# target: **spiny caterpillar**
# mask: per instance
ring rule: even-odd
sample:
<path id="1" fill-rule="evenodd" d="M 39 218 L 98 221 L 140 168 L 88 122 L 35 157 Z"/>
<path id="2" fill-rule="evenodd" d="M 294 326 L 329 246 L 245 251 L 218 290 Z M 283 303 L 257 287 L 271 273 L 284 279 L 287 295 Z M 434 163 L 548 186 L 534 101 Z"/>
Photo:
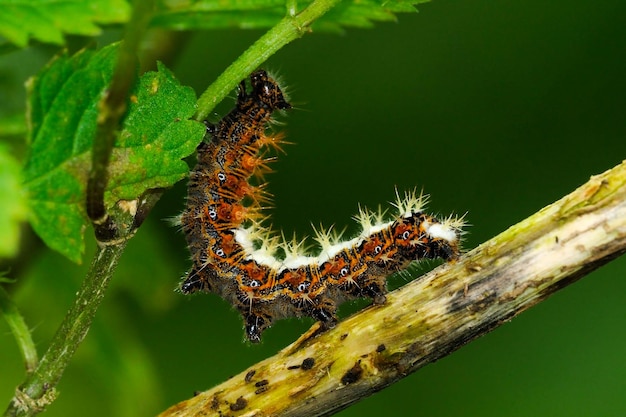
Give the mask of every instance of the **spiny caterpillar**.
<path id="1" fill-rule="evenodd" d="M 184 295 L 200 291 L 216 293 L 233 304 L 243 315 L 247 339 L 259 343 L 263 331 L 278 319 L 296 316 L 309 316 L 321 322 L 327 329 L 337 322 L 336 310 L 339 303 L 359 297 L 370 297 L 375 304 L 386 301 L 386 277 L 394 272 L 407 267 L 410 262 L 425 258 L 441 258 L 448 260 L 458 257 L 462 220 L 452 216 L 442 221 L 422 212 L 426 198 L 413 192 L 397 198 L 395 218 L 386 222 L 382 211 L 372 212 L 362 209 L 356 218 L 362 230 L 355 238 L 343 242 L 332 230 L 316 230 L 316 239 L 322 250 L 314 256 L 302 252 L 303 243 L 297 241 L 285 242 L 263 225 L 262 205 L 270 198 L 263 185 L 254 185 L 249 182 L 250 177 L 264 175 L 272 159 L 259 156 L 261 149 L 268 146 L 280 149 L 281 137 L 265 134 L 273 112 L 291 108 L 278 84 L 261 69 L 250 75 L 251 91 L 246 90 L 245 80 L 240 83 L 236 107 L 216 125 L 207 125 L 210 141 L 201 143 L 197 150 L 197 164 L 191 173 L 188 188 L 187 206 L 180 218 L 194 264 L 179 287 Z M 276 257 L 282 251 L 284 256 Z"/>

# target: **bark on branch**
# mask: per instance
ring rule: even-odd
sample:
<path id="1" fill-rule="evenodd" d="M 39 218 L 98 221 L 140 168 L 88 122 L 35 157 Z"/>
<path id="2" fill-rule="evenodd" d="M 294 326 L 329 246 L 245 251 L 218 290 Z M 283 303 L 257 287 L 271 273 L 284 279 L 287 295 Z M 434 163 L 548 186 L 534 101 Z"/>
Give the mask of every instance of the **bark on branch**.
<path id="1" fill-rule="evenodd" d="M 320 333 L 316 324 L 298 340 L 273 357 L 260 362 L 218 386 L 169 408 L 160 416 L 310 416 L 329 415 L 397 381 L 425 365 L 446 355 L 491 330 L 626 251 L 626 162 L 592 179 L 578 189 L 466 254 L 457 263 L 444 265 L 388 295 L 386 304 L 370 307 L 341 322 L 332 330 Z"/>

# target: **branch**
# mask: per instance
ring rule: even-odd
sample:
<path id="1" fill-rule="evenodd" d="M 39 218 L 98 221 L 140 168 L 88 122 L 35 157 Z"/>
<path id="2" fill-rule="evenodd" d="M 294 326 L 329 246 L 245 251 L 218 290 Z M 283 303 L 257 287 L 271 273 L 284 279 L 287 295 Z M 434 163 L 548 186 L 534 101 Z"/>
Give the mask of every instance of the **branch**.
<path id="1" fill-rule="evenodd" d="M 236 415 L 257 416 L 310 416 L 329 415 L 393 383 L 424 366 L 441 358 L 490 331 L 599 267 L 626 252 L 626 161 L 612 169 L 593 178 L 575 191 L 466 254 L 457 262 L 444 265 L 388 295 L 386 304 L 368 308 L 338 324 L 334 329 L 320 334 L 317 324 L 298 340 L 273 357 L 260 362 L 220 385 L 171 407 L 159 416 L 164 417 Z"/>
<path id="2" fill-rule="evenodd" d="M 8 293 L 0 285 L 0 310 L 3 314 L 15 338 L 24 362 L 27 374 L 31 373 L 36 367 L 38 363 L 38 357 L 36 347 L 31 335 L 30 331 L 23 317 L 19 312 L 17 307 L 10 298 Z M 11 282 L 11 281 L 0 278 L 0 282 Z"/>
<path id="3" fill-rule="evenodd" d="M 98 126 L 92 149 L 92 166 L 88 178 L 86 198 L 86 211 L 93 224 L 97 240 L 105 242 L 120 237 L 118 231 L 114 229 L 115 224 L 106 211 L 104 196 L 108 180 L 108 173 L 109 163 L 116 139 L 116 133 L 126 112 L 129 94 L 136 80 L 136 75 L 138 64 L 137 52 L 142 38 L 145 32 L 154 7 L 154 0 L 144 0 L 135 2 L 130 20 L 127 25 L 124 40 L 120 47 L 117 63 L 111 84 L 105 96 L 100 100 L 99 107 Z"/>
<path id="4" fill-rule="evenodd" d="M 141 39 L 146 29 L 154 4 L 154 0 L 135 1 L 132 15 L 126 29 L 125 40 L 120 49 L 115 72 L 109 89 L 99 104 L 98 126 L 92 149 L 92 165 L 87 184 L 86 211 L 93 224 L 98 248 L 86 277 L 77 293 L 74 303 L 64 318 L 40 362 L 36 364 L 36 351 L 26 360 L 28 373 L 25 381 L 16 389 L 15 393 L 3 416 L 32 416 L 41 412 L 56 398 L 56 387 L 74 354 L 87 334 L 128 240 L 132 237 L 162 193 L 156 190 L 132 201 L 121 201 L 107 212 L 104 202 L 104 195 L 108 180 L 109 164 L 119 126 L 126 112 L 127 99 L 136 77 L 137 53 Z"/>
<path id="5" fill-rule="evenodd" d="M 5 412 L 4 416 L 32 416 L 44 410 L 57 397 L 55 388 L 78 347 L 88 332 L 96 312 L 105 294 L 120 257 L 126 245 L 126 238 L 110 245 L 99 246 L 96 255 L 71 307 L 53 338 L 45 354 L 32 373 L 28 374 L 24 383 L 16 389 L 15 395 Z M 127 224 L 132 226 L 132 218 Z M 125 229 L 119 224 L 121 230 Z"/>

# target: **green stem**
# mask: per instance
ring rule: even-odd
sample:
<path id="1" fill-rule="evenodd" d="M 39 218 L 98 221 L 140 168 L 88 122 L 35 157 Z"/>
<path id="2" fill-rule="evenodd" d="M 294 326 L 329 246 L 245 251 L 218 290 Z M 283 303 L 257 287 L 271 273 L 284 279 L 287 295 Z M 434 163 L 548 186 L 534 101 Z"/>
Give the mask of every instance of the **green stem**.
<path id="1" fill-rule="evenodd" d="M 125 240 L 116 244 L 99 247 L 88 273 L 78 293 L 74 303 L 56 333 L 47 351 L 34 372 L 28 376 L 26 380 L 17 391 L 13 400 L 6 411 L 4 416 L 31 416 L 43 411 L 48 404 L 54 399 L 54 390 L 63 373 L 81 342 L 87 334 L 98 307 L 103 298 L 114 271 L 126 245 Z"/>
<path id="2" fill-rule="evenodd" d="M 310 25 L 334 6 L 342 0 L 315 0 L 303 11 L 294 15 L 290 14 L 290 10 L 294 10 L 293 2 L 290 2 L 288 13 L 279 23 L 268 31 L 251 46 L 217 78 L 217 80 L 208 87 L 198 100 L 198 109 L 194 118 L 199 121 L 205 120 L 218 103 L 236 87 L 240 81 L 246 77 L 273 54 L 292 41 L 302 36 L 310 30 Z"/>
<path id="3" fill-rule="evenodd" d="M 132 237 L 141 221 L 137 222 L 134 215 L 116 206 L 107 211 L 104 205 L 104 193 L 108 179 L 108 167 L 116 136 L 116 132 L 125 113 L 128 96 L 136 78 L 138 63 L 137 52 L 154 7 L 154 0 L 142 0 L 134 3 L 132 16 L 126 27 L 125 40 L 120 49 L 115 72 L 107 95 L 100 103 L 97 133 L 94 142 L 92 153 L 92 168 L 88 179 L 86 208 L 89 216 L 92 220 L 99 246 L 88 273 L 72 306 L 64 318 L 51 343 L 38 365 L 17 390 L 4 415 L 9 416 L 32 416 L 44 410 L 55 398 L 55 388 L 78 347 L 86 336 L 128 240 Z M 146 204 L 142 204 L 142 220 L 158 199 L 158 194 Z"/>
<path id="4" fill-rule="evenodd" d="M 35 345 L 32 339 L 31 334 L 22 316 L 19 312 L 16 305 L 12 302 L 7 292 L 0 286 L 0 308 L 15 338 L 24 361 L 27 373 L 31 373 L 36 368 L 38 361 L 38 357 Z"/>
<path id="5" fill-rule="evenodd" d="M 116 132 L 126 111 L 128 98 L 137 76 L 137 69 L 139 65 L 137 52 L 142 38 L 145 32 L 154 8 L 154 0 L 135 1 L 130 21 L 127 25 L 124 40 L 120 48 L 115 70 L 109 90 L 99 104 L 98 128 L 94 140 L 92 152 L 92 167 L 88 179 L 86 205 L 88 217 L 93 221 L 96 231 L 96 235 L 99 240 L 105 240 L 115 238 L 115 230 L 110 230 L 111 223 L 107 216 L 104 200 L 104 195 L 108 180 L 108 168 L 110 159 L 116 139 Z"/>

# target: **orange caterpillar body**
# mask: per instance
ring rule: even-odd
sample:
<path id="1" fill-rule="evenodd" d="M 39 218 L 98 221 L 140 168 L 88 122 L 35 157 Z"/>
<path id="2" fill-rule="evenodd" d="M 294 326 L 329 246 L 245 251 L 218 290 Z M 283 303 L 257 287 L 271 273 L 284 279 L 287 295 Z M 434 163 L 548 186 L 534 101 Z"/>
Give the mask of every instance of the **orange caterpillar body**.
<path id="1" fill-rule="evenodd" d="M 414 193 L 407 194 L 395 203 L 397 210 L 396 217 L 385 222 L 383 214 L 361 210 L 356 218 L 363 230 L 354 238 L 345 242 L 329 231 L 315 231 L 322 251 L 316 256 L 300 253 L 302 244 L 295 241 L 284 243 L 261 223 L 261 203 L 269 198 L 261 186 L 250 185 L 249 177 L 266 172 L 269 160 L 259 156 L 261 148 L 267 146 L 279 147 L 280 139 L 265 134 L 273 112 L 291 108 L 277 83 L 261 69 L 250 76 L 252 91 L 247 91 L 244 81 L 240 84 L 236 108 L 214 126 L 209 126 L 210 141 L 201 143 L 197 150 L 197 164 L 189 178 L 187 206 L 180 219 L 192 256 L 193 265 L 179 288 L 186 294 L 201 291 L 216 293 L 233 304 L 243 314 L 247 338 L 254 343 L 260 341 L 261 333 L 277 319 L 295 316 L 310 316 L 330 328 L 335 322 L 338 303 L 359 297 L 370 297 L 376 304 L 385 302 L 386 277 L 413 261 L 425 258 L 452 259 L 458 255 L 462 220 L 451 217 L 442 221 L 422 212 L 426 198 Z M 279 258 L 276 251 L 285 253 Z"/>

